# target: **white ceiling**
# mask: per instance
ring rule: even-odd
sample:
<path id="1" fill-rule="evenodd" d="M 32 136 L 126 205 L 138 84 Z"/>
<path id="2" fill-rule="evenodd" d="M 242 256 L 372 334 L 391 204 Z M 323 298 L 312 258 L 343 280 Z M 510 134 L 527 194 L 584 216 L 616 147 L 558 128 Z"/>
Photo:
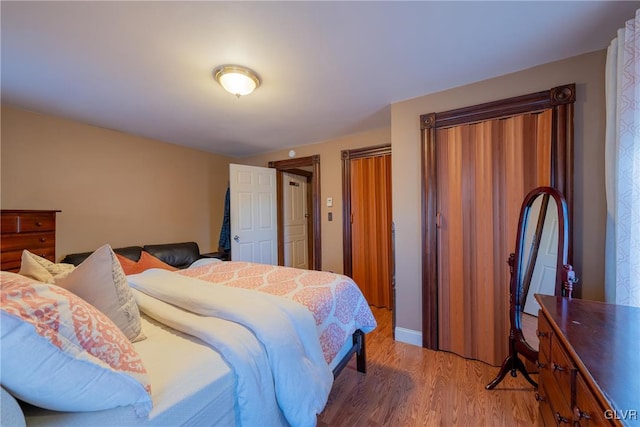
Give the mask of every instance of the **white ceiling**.
<path id="1" fill-rule="evenodd" d="M 625 21 L 632 18 L 640 2 L 589 1 L 539 2 L 206 2 L 4 2 L 0 2 L 1 24 L 1 103 L 65 117 L 108 128 L 217 153 L 239 157 L 332 139 L 344 135 L 390 126 L 390 104 L 396 102 L 605 48 Z M 249 96 L 238 99 L 223 90 L 212 77 L 212 69 L 223 64 L 239 64 L 255 69 L 262 78 L 262 86 Z"/>

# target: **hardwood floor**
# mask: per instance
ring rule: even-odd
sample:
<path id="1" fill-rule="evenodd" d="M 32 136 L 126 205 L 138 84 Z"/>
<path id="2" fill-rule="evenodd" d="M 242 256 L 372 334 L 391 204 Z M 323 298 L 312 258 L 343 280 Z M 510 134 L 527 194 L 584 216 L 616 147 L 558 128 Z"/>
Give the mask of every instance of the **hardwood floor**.
<path id="1" fill-rule="evenodd" d="M 318 426 L 399 426 L 532 426 L 537 424 L 537 403 L 534 396 L 535 390 L 519 375 L 515 379 L 509 375 L 493 390 L 489 391 L 484 388 L 498 373 L 499 368 L 477 361 L 468 360 L 451 353 L 429 350 L 392 340 L 392 319 L 390 310 L 371 307 L 378 322 L 378 328 L 366 336 L 368 367 L 366 375 L 355 370 L 355 360 L 351 361 L 335 381 L 327 405 L 318 418 Z"/>

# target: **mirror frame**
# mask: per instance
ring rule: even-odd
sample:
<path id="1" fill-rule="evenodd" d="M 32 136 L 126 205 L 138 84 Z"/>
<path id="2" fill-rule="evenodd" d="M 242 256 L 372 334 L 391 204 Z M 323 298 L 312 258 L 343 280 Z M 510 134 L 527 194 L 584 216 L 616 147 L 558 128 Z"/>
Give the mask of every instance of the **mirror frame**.
<path id="1" fill-rule="evenodd" d="M 510 282 L 510 310 L 511 332 L 516 342 L 516 350 L 526 358 L 532 361 L 538 360 L 538 351 L 532 348 L 524 337 L 521 326 L 521 317 L 524 306 L 523 284 L 524 273 L 523 268 L 528 268 L 527 261 L 523 259 L 526 228 L 529 221 L 532 206 L 537 197 L 547 195 L 555 201 L 557 210 L 558 222 L 557 260 L 556 265 L 555 295 L 569 296 L 564 293 L 564 282 L 566 281 L 565 268 L 568 264 L 568 213 L 566 201 L 559 191 L 551 187 L 538 187 L 528 193 L 523 202 L 519 219 L 516 240 L 515 257 Z"/>
<path id="2" fill-rule="evenodd" d="M 505 376 L 508 371 L 515 378 L 517 370 L 521 372 L 527 381 L 537 388 L 537 383 L 531 379 L 524 364 L 517 355 L 520 354 L 532 362 L 537 362 L 539 351 L 534 349 L 525 339 L 521 326 L 521 318 L 524 307 L 523 288 L 524 267 L 528 269 L 528 260 L 524 260 L 525 236 L 531 212 L 532 205 L 538 196 L 548 196 L 555 201 L 558 218 L 558 232 L 555 289 L 554 294 L 571 298 L 575 278 L 572 267 L 568 264 L 569 246 L 569 220 L 567 204 L 564 197 L 557 189 L 550 187 L 539 187 L 530 191 L 524 199 L 520 213 L 517 231 L 515 253 L 510 254 L 509 260 L 510 272 L 510 315 L 509 354 L 503 363 L 500 371 L 495 379 L 487 385 L 485 389 L 493 389 Z"/>

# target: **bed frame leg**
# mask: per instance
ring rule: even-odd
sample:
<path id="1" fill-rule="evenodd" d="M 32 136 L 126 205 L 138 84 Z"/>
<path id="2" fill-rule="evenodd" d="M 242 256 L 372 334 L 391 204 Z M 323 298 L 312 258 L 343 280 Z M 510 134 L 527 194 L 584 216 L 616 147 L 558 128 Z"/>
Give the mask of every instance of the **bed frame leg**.
<path id="1" fill-rule="evenodd" d="M 362 373 L 366 373 L 366 357 L 365 338 L 364 333 L 360 330 L 356 330 L 353 335 L 353 342 L 357 349 L 356 356 L 356 363 L 357 371 Z"/>
<path id="2" fill-rule="evenodd" d="M 358 372 L 366 373 L 366 364 L 365 341 L 365 334 L 360 330 L 356 330 L 352 336 L 352 346 L 347 353 L 333 370 L 334 378 L 336 378 L 352 358 L 355 352 L 356 356 L 356 368 Z"/>

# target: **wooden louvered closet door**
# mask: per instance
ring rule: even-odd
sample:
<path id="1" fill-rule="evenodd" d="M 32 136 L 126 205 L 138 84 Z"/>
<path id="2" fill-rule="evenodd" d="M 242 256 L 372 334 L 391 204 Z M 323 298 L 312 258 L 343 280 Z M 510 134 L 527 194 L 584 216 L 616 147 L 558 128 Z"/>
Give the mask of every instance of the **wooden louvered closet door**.
<path id="1" fill-rule="evenodd" d="M 507 338 L 509 334 L 509 270 L 506 263 L 509 253 L 514 251 L 517 224 L 522 200 L 532 188 L 551 185 L 551 110 L 541 112 L 445 128 L 437 129 L 435 154 L 437 166 L 438 260 L 439 348 L 498 366 L 507 354 Z"/>
<path id="2" fill-rule="evenodd" d="M 352 278 L 360 287 L 369 304 L 379 307 L 392 308 L 391 281 L 391 182 L 391 154 L 380 156 L 350 159 L 351 215 L 351 236 Z"/>

